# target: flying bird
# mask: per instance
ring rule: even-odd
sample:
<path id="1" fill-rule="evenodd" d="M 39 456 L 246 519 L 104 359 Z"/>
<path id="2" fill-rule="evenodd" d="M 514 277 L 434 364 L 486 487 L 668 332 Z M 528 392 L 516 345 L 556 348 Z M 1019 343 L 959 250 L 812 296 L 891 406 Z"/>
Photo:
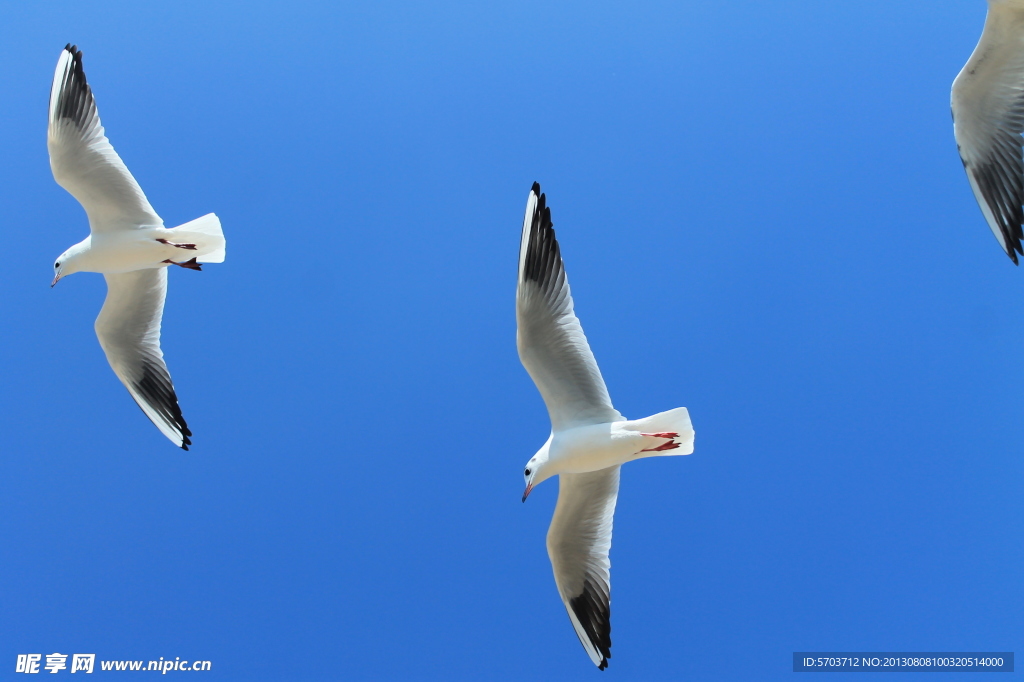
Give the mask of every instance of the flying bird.
<path id="1" fill-rule="evenodd" d="M 161 324 L 167 285 L 167 268 L 172 265 L 200 271 L 200 263 L 224 262 L 225 242 L 218 217 L 211 213 L 173 229 L 167 229 L 105 135 L 93 95 L 82 66 L 82 52 L 70 44 L 63 49 L 57 64 L 49 101 L 48 146 L 51 168 L 56 182 L 78 200 L 87 213 L 91 234 L 61 254 L 55 262 L 52 286 L 67 275 L 78 272 L 102 272 L 107 283 L 107 297 L 95 323 L 95 331 L 111 367 L 147 417 L 174 443 L 187 451 L 192 434 L 183 417 L 160 345 Z"/>
<path id="2" fill-rule="evenodd" d="M 559 476 L 559 496 L 547 537 L 547 548 L 558 590 L 579 640 L 595 665 L 604 670 L 610 657 L 610 551 L 613 516 L 617 499 L 620 465 L 642 457 L 692 454 L 694 435 L 687 409 L 678 408 L 636 421 L 627 420 L 613 407 L 603 379 L 574 310 L 573 301 L 546 199 L 535 182 L 528 198 L 519 254 L 516 314 L 517 320 L 517 345 L 521 361 L 538 388 L 549 412 L 552 430 L 546 442 L 526 464 L 524 502 L 534 487 L 554 475 Z"/>
<path id="3" fill-rule="evenodd" d="M 1006 254 L 1017 265 L 1019 253 L 1024 255 L 1022 246 L 1024 215 L 1024 160 L 1021 134 L 1024 129 L 1024 0 L 989 0 L 988 12 L 981 37 L 969 59 L 953 82 L 951 96 L 955 140 L 973 193 L 991 230 Z"/>

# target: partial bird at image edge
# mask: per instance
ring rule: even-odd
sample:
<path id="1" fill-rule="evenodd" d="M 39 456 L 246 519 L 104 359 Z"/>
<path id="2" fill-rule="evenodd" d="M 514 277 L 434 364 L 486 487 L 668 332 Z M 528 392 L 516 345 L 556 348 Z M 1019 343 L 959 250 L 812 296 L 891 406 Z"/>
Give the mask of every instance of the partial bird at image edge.
<path id="1" fill-rule="evenodd" d="M 1022 149 L 1024 126 L 1024 44 L 1020 39 L 1024 26 L 1024 0 L 991 0 L 981 37 L 970 57 L 953 82 L 950 98 L 955 140 L 971 189 L 990 229 L 1003 250 L 1014 264 L 1018 264 L 1018 254 L 1024 255 L 1022 224 L 1024 220 L 1024 153 Z"/>

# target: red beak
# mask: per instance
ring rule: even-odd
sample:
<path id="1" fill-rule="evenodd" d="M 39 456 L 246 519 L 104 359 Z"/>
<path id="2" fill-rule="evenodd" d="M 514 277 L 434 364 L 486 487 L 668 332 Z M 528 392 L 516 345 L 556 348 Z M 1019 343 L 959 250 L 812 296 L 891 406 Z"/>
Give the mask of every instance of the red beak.
<path id="1" fill-rule="evenodd" d="M 529 483 L 526 488 L 524 493 L 522 497 L 522 502 L 525 502 L 531 491 L 533 487 L 533 483 Z"/>

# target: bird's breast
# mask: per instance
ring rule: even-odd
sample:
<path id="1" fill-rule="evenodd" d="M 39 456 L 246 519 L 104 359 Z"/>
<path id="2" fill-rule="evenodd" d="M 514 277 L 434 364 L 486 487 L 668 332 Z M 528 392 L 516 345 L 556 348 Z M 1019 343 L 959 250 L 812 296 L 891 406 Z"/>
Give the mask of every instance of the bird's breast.
<path id="1" fill-rule="evenodd" d="M 549 455 L 559 473 L 585 473 L 619 465 L 631 460 L 642 447 L 643 437 L 637 432 L 623 429 L 619 422 L 577 427 L 557 433 L 553 437 Z"/>
<path id="2" fill-rule="evenodd" d="M 145 228 L 93 237 L 89 255 L 89 263 L 91 271 L 109 274 L 121 273 L 157 267 L 167 258 L 168 247 L 158 242 Z"/>

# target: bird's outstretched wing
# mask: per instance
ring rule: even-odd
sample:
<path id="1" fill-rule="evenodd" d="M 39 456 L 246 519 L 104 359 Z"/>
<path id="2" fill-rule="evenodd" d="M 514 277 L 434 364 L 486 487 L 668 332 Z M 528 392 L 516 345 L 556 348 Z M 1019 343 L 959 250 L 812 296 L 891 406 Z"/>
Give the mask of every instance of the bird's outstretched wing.
<path id="1" fill-rule="evenodd" d="M 548 409 L 553 429 L 557 430 L 577 425 L 612 422 L 622 418 L 612 405 L 605 383 L 574 310 L 573 301 L 545 195 L 541 193 L 539 184 L 535 183 L 528 198 L 520 247 L 517 294 L 517 345 L 521 361 L 540 391 Z"/>
<path id="2" fill-rule="evenodd" d="M 51 167 L 55 180 L 81 203 L 88 216 L 92 233 L 161 225 L 162 221 L 149 203 L 141 189 L 104 134 L 93 95 L 82 66 L 82 52 L 69 44 L 62 52 L 57 65 L 52 86 L 49 107 L 48 146 Z"/>
<path id="3" fill-rule="evenodd" d="M 619 465 L 605 469 L 581 474 L 560 474 L 559 479 L 559 497 L 547 537 L 547 547 L 557 587 L 577 635 L 590 658 L 601 669 L 605 669 L 611 656 L 610 619 L 610 564 L 609 557 L 613 520 L 619 484 Z"/>
<path id="4" fill-rule="evenodd" d="M 1024 254 L 1022 227 L 1024 219 L 1024 158 L 1021 133 L 1024 129 L 1024 44 L 1019 37 L 1024 31 L 1024 10 L 991 3 L 981 38 L 970 58 L 954 81 L 950 95 L 955 137 L 963 164 L 976 199 L 991 230 L 1005 252 L 1017 264 L 1019 254 Z"/>
<path id="5" fill-rule="evenodd" d="M 109 292 L 95 324 L 96 333 L 110 365 L 142 410 L 165 436 L 183 449 L 188 450 L 191 433 L 182 415 L 173 386 L 160 346 L 161 323 L 167 284 L 167 269 L 162 267 L 117 274 L 104 274 Z"/>

